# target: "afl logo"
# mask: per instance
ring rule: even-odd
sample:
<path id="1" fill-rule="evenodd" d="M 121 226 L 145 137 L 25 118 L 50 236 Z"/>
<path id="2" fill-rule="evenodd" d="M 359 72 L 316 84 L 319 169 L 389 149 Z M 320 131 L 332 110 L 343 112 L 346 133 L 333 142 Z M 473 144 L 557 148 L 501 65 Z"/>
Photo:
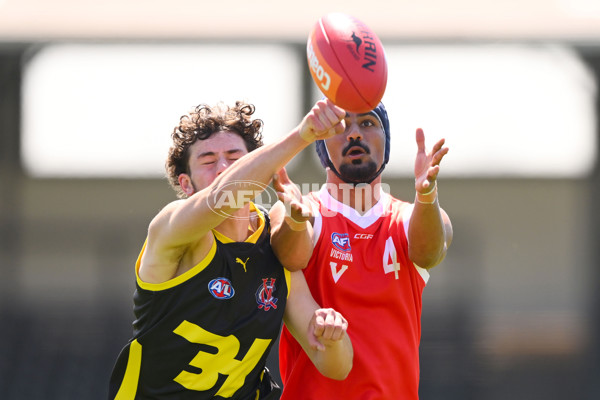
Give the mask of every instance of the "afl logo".
<path id="1" fill-rule="evenodd" d="M 347 252 L 351 251 L 350 241 L 349 239 L 349 235 L 346 233 L 343 234 L 334 232 L 331 237 L 332 244 L 338 249 L 342 251 Z"/>
<path id="2" fill-rule="evenodd" d="M 229 299 L 233 297 L 235 293 L 235 291 L 231 283 L 228 279 L 220 277 L 222 278 L 216 278 L 209 282 L 208 287 L 209 292 L 216 298 L 224 300 Z"/>

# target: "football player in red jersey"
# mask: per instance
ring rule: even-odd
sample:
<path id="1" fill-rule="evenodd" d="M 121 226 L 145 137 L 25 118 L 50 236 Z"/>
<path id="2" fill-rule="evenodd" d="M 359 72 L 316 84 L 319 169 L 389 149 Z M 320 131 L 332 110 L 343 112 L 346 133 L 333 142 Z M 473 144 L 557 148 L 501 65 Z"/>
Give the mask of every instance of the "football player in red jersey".
<path id="1" fill-rule="evenodd" d="M 319 371 L 330 379 L 344 379 L 352 366 L 353 349 L 346 332 L 348 323 L 341 314 L 330 308 L 321 308 L 314 302 L 301 271 L 291 272 L 283 268 L 296 269 L 306 264 L 310 254 L 274 254 L 273 249 L 305 233 L 294 231 L 292 217 L 279 214 L 272 221 L 265 209 L 250 201 L 292 157 L 317 139 L 341 133 L 344 111 L 322 101 L 317 103 L 298 126 L 282 139 L 270 145 L 262 146 L 262 121 L 253 118 L 254 106 L 240 101 L 233 106 L 219 105 L 215 106 L 201 105 L 180 120 L 172 135 L 173 142 L 166 165 L 170 182 L 182 198 L 166 205 L 150 223 L 146 240 L 136 263 L 133 336 L 118 357 L 111 377 L 109 397 L 116 400 L 139 399 L 278 399 L 280 391 L 265 367 L 267 355 L 279 334 L 283 319 Z M 288 223 L 293 227 L 279 239 L 271 237 L 271 230 Z M 278 185 L 283 197 L 291 186 Z"/>
<path id="2" fill-rule="evenodd" d="M 441 162 L 448 150 L 443 139 L 436 142 L 430 151 L 426 150 L 424 132 L 419 128 L 416 132 L 417 153 L 414 167 L 416 192 L 414 204 L 397 199 L 383 189 L 381 174 L 390 156 L 390 129 L 386 110 L 381 102 L 373 111 L 361 114 L 347 113 L 345 117 L 345 133 L 317 141 L 316 149 L 327 174 L 327 181 L 320 191 L 311 193 L 303 198 L 296 191 L 296 211 L 293 215 L 296 230 L 304 229 L 306 238 L 289 243 L 299 253 L 312 252 L 312 257 L 303 271 L 313 296 L 318 303 L 339 310 L 349 321 L 348 333 L 354 346 L 354 367 L 345 381 L 334 381 L 319 374 L 290 333 L 285 328 L 280 340 L 280 370 L 284 385 L 283 400 L 357 399 L 366 400 L 418 400 L 420 324 L 422 293 L 429 276 L 428 270 L 437 265 L 444 259 L 453 235 L 450 219 L 439 205 L 437 179 Z M 274 236 L 285 236 L 291 225 L 282 224 L 280 231 L 274 231 Z"/>

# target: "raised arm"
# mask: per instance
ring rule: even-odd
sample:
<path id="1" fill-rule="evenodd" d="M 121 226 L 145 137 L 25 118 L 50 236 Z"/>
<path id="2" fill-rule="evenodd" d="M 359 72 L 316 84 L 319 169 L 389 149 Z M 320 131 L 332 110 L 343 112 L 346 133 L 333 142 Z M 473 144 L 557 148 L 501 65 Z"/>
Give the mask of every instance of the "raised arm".
<path id="1" fill-rule="evenodd" d="M 224 221 L 227 217 L 245 206 L 268 185 L 274 174 L 282 168 L 299 152 L 315 140 L 328 138 L 345 130 L 342 122 L 345 112 L 328 100 L 322 100 L 317 102 L 297 127 L 282 139 L 244 155 L 219 174 L 214 181 L 185 200 L 175 201 L 166 206 L 152 221 L 149 228 L 147 250 L 142 258 L 141 275 L 145 281 L 152 283 L 160 283 L 175 276 L 179 264 L 193 244 L 194 260 L 208 253 L 213 240 L 210 231 Z M 223 199 L 235 199 L 235 201 L 223 201 Z"/>
<path id="2" fill-rule="evenodd" d="M 318 304 L 314 301 L 302 272 L 291 272 L 291 288 L 284 316 L 284 322 L 289 331 L 295 338 L 318 370 L 325 376 L 332 379 L 342 380 L 347 377 L 353 365 L 353 349 L 351 341 L 347 333 L 348 324 L 345 318 L 339 313 L 332 309 L 321 309 Z"/>
<path id="3" fill-rule="evenodd" d="M 435 144 L 430 152 L 426 152 L 424 131 L 419 128 L 416 132 L 416 140 L 418 149 L 415 164 L 415 183 L 416 197 L 409 225 L 408 234 L 409 256 L 414 263 L 423 268 L 432 268 L 441 262 L 444 258 L 453 236 L 452 226 L 449 218 L 445 211 L 439 206 L 437 182 L 437 178 L 440 168 L 440 162 L 448 152 L 448 148 L 444 147 L 445 139 L 441 139 Z"/>
<path id="4" fill-rule="evenodd" d="M 277 192 L 279 200 L 271 209 L 270 214 L 272 226 L 271 241 L 274 252 L 280 261 L 288 270 L 293 271 L 303 269 L 308 263 L 312 254 L 313 246 L 312 211 L 306 199 L 302 195 L 299 189 L 289 178 L 286 172 L 283 168 L 275 177 L 273 184 Z"/>

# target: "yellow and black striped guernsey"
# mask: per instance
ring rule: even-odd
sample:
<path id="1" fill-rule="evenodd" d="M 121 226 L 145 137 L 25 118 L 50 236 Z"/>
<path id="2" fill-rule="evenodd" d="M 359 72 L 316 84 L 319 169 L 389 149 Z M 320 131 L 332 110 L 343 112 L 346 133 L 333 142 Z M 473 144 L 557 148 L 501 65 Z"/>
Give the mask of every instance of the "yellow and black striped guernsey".
<path id="1" fill-rule="evenodd" d="M 259 228 L 244 242 L 234 242 L 213 230 L 215 242 L 207 257 L 187 273 L 161 284 L 148 284 L 141 281 L 138 276 L 134 298 L 134 310 L 133 337 L 120 353 L 111 376 L 109 398 L 118 400 L 141 399 L 278 399 L 279 388 L 272 389 L 270 375 L 264 372 L 267 356 L 280 331 L 287 298 L 289 277 L 271 249 L 269 220 L 266 211 L 251 204 L 251 210 L 259 215 Z M 140 263 L 141 253 L 136 265 L 136 273 Z"/>

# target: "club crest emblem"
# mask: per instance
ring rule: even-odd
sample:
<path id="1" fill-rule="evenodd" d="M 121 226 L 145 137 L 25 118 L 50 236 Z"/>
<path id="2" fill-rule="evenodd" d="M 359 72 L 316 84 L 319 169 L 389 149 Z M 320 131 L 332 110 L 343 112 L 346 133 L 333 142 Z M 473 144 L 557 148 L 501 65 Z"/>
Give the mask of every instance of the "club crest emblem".
<path id="1" fill-rule="evenodd" d="M 256 300 L 258 304 L 258 308 L 269 312 L 270 308 L 277 309 L 277 303 L 278 299 L 273 297 L 273 293 L 275 289 L 275 285 L 276 279 L 270 278 L 265 278 L 267 279 L 262 279 L 262 283 L 259 287 L 256 292 Z"/>
<path id="2" fill-rule="evenodd" d="M 233 297 L 235 293 L 235 291 L 231 283 L 228 279 L 220 277 L 215 279 L 211 280 L 208 285 L 208 289 L 212 296 L 216 298 L 221 300 L 225 300 L 229 299 Z"/>
<path id="3" fill-rule="evenodd" d="M 331 240 L 333 245 L 338 249 L 342 251 L 347 252 L 351 251 L 351 247 L 350 242 L 349 235 L 346 233 L 343 234 L 334 232 L 331 236 Z"/>

